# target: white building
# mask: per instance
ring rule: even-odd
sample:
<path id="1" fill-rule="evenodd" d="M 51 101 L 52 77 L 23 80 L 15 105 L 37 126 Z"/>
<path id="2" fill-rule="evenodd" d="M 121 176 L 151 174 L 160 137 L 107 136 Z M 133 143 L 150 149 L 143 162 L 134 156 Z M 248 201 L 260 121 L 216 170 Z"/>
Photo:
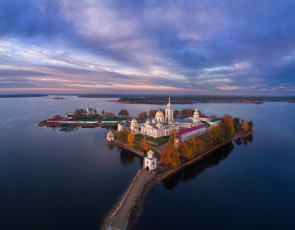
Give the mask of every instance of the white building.
<path id="1" fill-rule="evenodd" d="M 194 127 L 181 130 L 178 132 L 177 133 L 180 137 L 180 141 L 183 142 L 188 138 L 195 135 L 198 136 L 199 136 L 205 133 L 206 132 L 206 128 L 205 125 L 202 124 Z"/>
<path id="2" fill-rule="evenodd" d="M 115 137 L 113 132 L 110 130 L 107 134 L 107 139 L 106 137 L 107 141 L 114 141 Z"/>
<path id="3" fill-rule="evenodd" d="M 199 113 L 197 108 L 196 107 L 193 117 L 193 123 L 196 124 L 199 122 L 200 122 Z"/>
<path id="4" fill-rule="evenodd" d="M 150 171 L 156 169 L 157 167 L 157 159 L 158 158 L 154 157 L 154 153 L 151 149 L 147 152 L 147 156 L 145 158 L 144 156 L 144 161 L 143 168 L 145 169 L 149 169 Z"/>

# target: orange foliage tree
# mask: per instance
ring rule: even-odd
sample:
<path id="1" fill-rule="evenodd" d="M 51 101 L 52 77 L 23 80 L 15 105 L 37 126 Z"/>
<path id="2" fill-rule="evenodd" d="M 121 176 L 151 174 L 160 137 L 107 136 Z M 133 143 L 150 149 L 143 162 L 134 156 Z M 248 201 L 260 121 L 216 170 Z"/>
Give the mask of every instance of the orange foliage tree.
<path id="1" fill-rule="evenodd" d="M 169 136 L 169 142 L 170 144 L 174 144 L 174 139 L 176 136 L 176 132 L 174 128 L 170 133 Z"/>
<path id="2" fill-rule="evenodd" d="M 185 157 L 183 158 L 192 159 L 194 156 L 194 154 L 187 141 L 186 141 L 182 143 L 179 148 L 180 150 L 181 156 Z"/>
<path id="3" fill-rule="evenodd" d="M 246 133 L 247 132 L 249 131 L 249 126 L 247 121 L 243 121 L 242 126 L 242 127 Z"/>
<path id="4" fill-rule="evenodd" d="M 128 141 L 130 144 L 134 143 L 135 139 L 135 137 L 133 133 L 129 133 L 128 136 Z"/>
<path id="5" fill-rule="evenodd" d="M 141 141 L 141 147 L 144 151 L 148 151 L 149 150 L 149 146 L 147 142 L 146 136 L 144 136 L 144 137 Z"/>
<path id="6" fill-rule="evenodd" d="M 169 144 L 164 150 L 161 156 L 161 158 L 164 163 L 172 168 L 176 168 L 180 165 L 179 152 L 172 144 Z"/>
<path id="7" fill-rule="evenodd" d="M 228 115 L 224 115 L 226 116 L 222 117 L 222 123 L 227 125 L 229 128 L 229 135 L 231 136 L 235 131 L 234 124 L 232 116 Z"/>
<path id="8" fill-rule="evenodd" d="M 193 154 L 198 154 L 203 152 L 204 150 L 205 152 L 206 147 L 206 143 L 200 138 L 196 138 L 196 152 Z"/>

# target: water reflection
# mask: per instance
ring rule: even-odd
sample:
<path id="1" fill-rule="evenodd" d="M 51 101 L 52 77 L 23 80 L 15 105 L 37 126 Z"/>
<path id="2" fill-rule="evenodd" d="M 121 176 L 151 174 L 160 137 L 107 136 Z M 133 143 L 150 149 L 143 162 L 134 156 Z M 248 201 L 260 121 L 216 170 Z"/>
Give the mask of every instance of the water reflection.
<path id="1" fill-rule="evenodd" d="M 195 178 L 207 169 L 213 166 L 217 166 L 222 160 L 226 159 L 231 152 L 234 148 L 234 144 L 230 143 L 213 152 L 209 155 L 201 160 L 190 166 L 186 168 L 180 172 L 173 175 L 164 180 L 162 180 L 162 182 L 165 188 L 169 190 L 173 189 L 177 186 L 180 181 L 185 181 L 185 182 Z"/>
<path id="2" fill-rule="evenodd" d="M 107 147 L 109 150 L 113 150 L 115 146 L 113 143 L 107 143 Z"/>
<path id="3" fill-rule="evenodd" d="M 249 134 L 251 135 L 241 138 L 240 138 L 236 140 L 235 141 L 236 144 L 239 145 L 243 144 L 245 146 L 249 145 L 248 144 L 249 141 L 251 143 L 253 140 L 253 134 Z"/>

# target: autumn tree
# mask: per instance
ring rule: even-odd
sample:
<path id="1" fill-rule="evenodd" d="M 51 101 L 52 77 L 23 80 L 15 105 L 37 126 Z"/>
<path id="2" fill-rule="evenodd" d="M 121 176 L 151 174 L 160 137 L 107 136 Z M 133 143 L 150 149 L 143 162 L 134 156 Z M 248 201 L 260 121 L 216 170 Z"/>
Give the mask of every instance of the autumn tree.
<path id="1" fill-rule="evenodd" d="M 225 135 L 223 131 L 220 126 L 216 126 L 214 127 L 213 127 L 211 131 L 210 130 L 209 134 L 211 138 L 212 145 L 214 146 L 221 143 L 225 141 Z"/>
<path id="2" fill-rule="evenodd" d="M 187 141 L 183 142 L 181 145 L 180 143 L 179 149 L 182 157 L 189 159 L 192 159 L 194 156 L 194 154 Z"/>
<path id="3" fill-rule="evenodd" d="M 250 131 L 249 130 L 249 126 L 247 121 L 243 121 L 242 126 L 243 130 L 246 132 Z"/>
<path id="4" fill-rule="evenodd" d="M 209 132 L 207 132 L 200 137 L 200 139 L 201 137 L 204 142 L 205 144 L 206 149 L 207 148 L 211 148 L 212 147 L 212 143 L 211 138 Z"/>
<path id="5" fill-rule="evenodd" d="M 83 114 L 84 112 L 84 110 L 82 109 L 77 109 L 75 110 L 75 114 L 77 114 L 79 116 Z"/>
<path id="6" fill-rule="evenodd" d="M 206 145 L 204 141 L 200 138 L 196 138 L 196 152 L 194 152 L 194 155 L 204 152 L 206 148 Z"/>
<path id="7" fill-rule="evenodd" d="M 172 168 L 176 168 L 180 165 L 179 152 L 172 144 L 168 144 L 170 145 L 166 146 L 161 156 L 162 161 L 167 165 Z"/>
<path id="8" fill-rule="evenodd" d="M 144 136 L 144 137 L 141 141 L 141 146 L 140 144 L 141 148 L 145 151 L 148 151 L 149 149 L 150 148 L 148 143 L 147 140 L 146 136 Z"/>
<path id="9" fill-rule="evenodd" d="M 128 128 L 123 128 L 119 133 L 119 139 L 124 142 L 127 142 L 128 140 L 129 135 L 130 131 L 130 129 Z"/>
<path id="10" fill-rule="evenodd" d="M 135 139 L 135 137 L 133 133 L 129 133 L 128 136 L 128 141 L 130 144 L 134 143 Z"/>
<path id="11" fill-rule="evenodd" d="M 145 112 L 143 112 L 138 115 L 138 120 L 146 120 L 147 118 L 147 113 Z"/>
<path id="12" fill-rule="evenodd" d="M 124 117 L 122 116 L 127 117 L 129 116 L 129 114 L 128 110 L 124 109 L 121 109 L 118 114 L 119 116 Z"/>
<path id="13" fill-rule="evenodd" d="M 94 112 L 94 114 L 97 114 L 97 109 L 95 107 Z"/>
<path id="14" fill-rule="evenodd" d="M 105 116 L 105 110 L 102 110 L 102 115 Z"/>
<path id="15" fill-rule="evenodd" d="M 230 135 L 232 135 L 235 131 L 233 119 L 230 115 L 224 115 L 226 116 L 222 117 L 222 122 L 220 123 L 226 123 L 229 127 Z"/>
<path id="16" fill-rule="evenodd" d="M 155 117 L 155 115 L 157 111 L 158 110 L 151 109 L 148 113 L 150 118 L 153 117 Z"/>
<path id="17" fill-rule="evenodd" d="M 169 143 L 173 145 L 174 143 L 174 139 L 176 136 L 176 132 L 174 128 L 170 133 L 169 136 Z"/>

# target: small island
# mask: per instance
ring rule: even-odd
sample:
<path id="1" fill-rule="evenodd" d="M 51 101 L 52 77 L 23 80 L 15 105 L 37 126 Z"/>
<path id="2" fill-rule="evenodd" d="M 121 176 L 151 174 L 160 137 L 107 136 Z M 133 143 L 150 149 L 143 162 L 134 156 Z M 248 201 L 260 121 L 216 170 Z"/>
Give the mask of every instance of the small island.
<path id="1" fill-rule="evenodd" d="M 249 135 L 253 134 L 253 122 L 244 120 L 239 118 L 234 118 L 226 113 L 222 118 L 214 115 L 206 115 L 197 109 L 188 109 L 181 111 L 173 110 L 170 97 L 166 109 L 153 110 L 149 111 L 149 118 L 146 112 L 140 113 L 138 117 L 131 120 L 125 120 L 117 123 L 117 129 L 110 130 L 106 135 L 106 139 L 109 143 L 130 151 L 143 158 L 143 169 L 138 171 L 129 187 L 106 219 L 103 229 L 124 229 L 128 226 L 130 228 L 140 213 L 143 198 L 147 190 L 159 181 L 175 173 L 207 156 L 214 151 L 230 143 L 234 140 L 240 141 L 242 139 L 246 142 Z"/>

